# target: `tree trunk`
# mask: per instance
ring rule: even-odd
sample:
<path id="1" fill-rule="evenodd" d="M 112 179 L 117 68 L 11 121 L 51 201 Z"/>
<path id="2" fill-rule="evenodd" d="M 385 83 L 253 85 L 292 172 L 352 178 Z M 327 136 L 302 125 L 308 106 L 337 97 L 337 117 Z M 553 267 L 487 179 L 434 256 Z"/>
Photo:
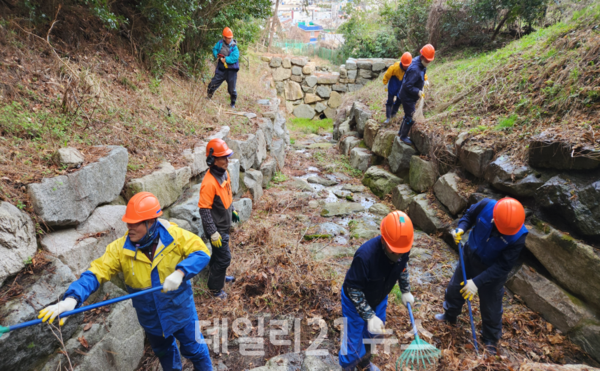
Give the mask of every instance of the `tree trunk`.
<path id="1" fill-rule="evenodd" d="M 512 9 L 509 9 L 500 22 L 496 28 L 492 37 L 491 41 L 494 41 L 498 34 L 499 34 L 500 30 L 503 26 L 509 17 L 512 12 Z"/>
<path id="2" fill-rule="evenodd" d="M 426 28 L 428 32 L 428 43 L 432 45 L 437 48 L 439 40 L 440 34 L 440 30 L 439 28 L 441 19 L 445 10 L 446 0 L 434 0 L 431 6 L 426 25 Z M 419 39 L 418 42 L 422 42 Z"/>
<path id="3" fill-rule="evenodd" d="M 276 20 L 274 19 L 278 19 L 278 14 L 279 0 L 276 0 L 276 5 L 275 10 L 273 16 L 271 20 L 271 26 L 269 40 L 268 46 L 268 50 L 269 52 L 271 51 L 273 35 L 276 23 L 279 23 L 274 21 Z"/>

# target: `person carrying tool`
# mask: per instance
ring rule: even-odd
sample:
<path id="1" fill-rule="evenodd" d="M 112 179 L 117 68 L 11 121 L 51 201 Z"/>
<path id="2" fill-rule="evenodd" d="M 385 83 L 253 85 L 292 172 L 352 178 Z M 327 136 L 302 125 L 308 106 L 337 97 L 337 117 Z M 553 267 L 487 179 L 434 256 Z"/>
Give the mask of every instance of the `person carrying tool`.
<path id="1" fill-rule="evenodd" d="M 122 220 L 127 223 L 128 233 L 108 245 L 104 254 L 91 263 L 91 267 L 69 286 L 61 302 L 41 310 L 39 316 L 44 322 L 50 319 L 50 324 L 61 313 L 72 310 L 82 305 L 92 293 L 96 291 L 101 284 L 108 281 L 119 272 L 123 274 L 126 287 L 129 294 L 162 285 L 164 290 L 132 298 L 132 304 L 136 310 L 139 323 L 144 328 L 147 338 L 164 371 L 182 370 L 182 364 L 176 340 L 179 340 L 182 355 L 192 361 L 195 370 L 207 371 L 213 369 L 208 349 L 197 326 L 198 320 L 190 279 L 200 272 L 209 262 L 210 252 L 199 237 L 163 219 L 158 219 L 163 213 L 158 199 L 151 192 L 141 192 L 130 198 Z M 59 322 L 62 326 L 67 318 L 63 318 Z"/>
<path id="2" fill-rule="evenodd" d="M 486 198 L 470 207 L 460 220 L 456 229 L 450 232 L 458 245 L 465 230 L 473 227 L 464 249 L 464 262 L 467 279 L 465 283 L 463 278 L 462 269 L 459 263 L 447 287 L 443 306 L 445 313 L 434 316 L 436 320 L 445 321 L 451 324 L 455 324 L 466 299 L 470 300 L 479 293 L 482 322 L 482 336 L 483 342 L 489 352 L 497 355 L 497 345 L 502 333 L 502 298 L 504 294 L 504 285 L 509 273 L 516 263 L 523 248 L 528 231 L 524 225 L 525 217 L 525 212 L 521 203 L 513 198 L 504 198 L 498 201 Z"/>
<path id="3" fill-rule="evenodd" d="M 412 62 L 412 56 L 409 52 L 405 52 L 402 56 L 400 61 L 390 66 L 383 76 L 383 84 L 386 85 L 386 90 L 388 94 L 388 98 L 386 104 L 386 119 L 383 124 L 388 124 L 393 117 L 397 114 L 401 101 L 397 94 L 399 94 L 405 72 Z"/>
<path id="4" fill-rule="evenodd" d="M 399 95 L 404 111 L 404 117 L 398 134 L 403 142 L 409 145 L 414 145 L 407 135 L 414 124 L 413 115 L 415 111 L 415 106 L 419 98 L 424 98 L 424 94 L 423 90 L 424 86 L 430 84 L 427 80 L 426 73 L 427 66 L 434 60 L 435 54 L 435 48 L 430 44 L 426 44 L 420 51 L 420 56 L 413 59 L 411 64 L 406 71 L 400 91 Z"/>
<path id="5" fill-rule="evenodd" d="M 384 333 L 388 296 L 397 281 L 402 294 L 401 300 L 404 305 L 408 303 L 414 304 L 414 298 L 410 292 L 409 277 L 407 265 L 414 238 L 414 232 L 412 222 L 404 212 L 394 211 L 386 216 L 382 221 L 380 227 L 381 235 L 366 242 L 356 251 L 351 266 L 346 275 L 341 291 L 342 313 L 347 321 L 345 335 L 342 339 L 339 355 L 339 362 L 344 371 L 352 371 L 356 366 L 360 370 L 379 371 L 378 367 L 371 363 L 371 344 L 364 344 L 363 339 L 381 338 Z"/>
<path id="6" fill-rule="evenodd" d="M 223 289 L 225 282 L 235 282 L 235 277 L 225 275 L 231 261 L 231 255 L 229 247 L 230 236 L 229 232 L 232 222 L 239 222 L 239 214 L 234 210 L 230 176 L 227 170 L 229 157 L 234 153 L 222 139 L 214 138 L 207 144 L 207 162 L 209 169 L 201 183 L 200 196 L 198 206 L 205 234 L 210 238 L 213 247 L 209 267 L 208 288 L 216 298 L 224 300 L 228 297 Z"/>
<path id="7" fill-rule="evenodd" d="M 211 99 L 214 93 L 225 80 L 228 86 L 228 92 L 230 96 L 231 108 L 235 108 L 235 105 L 237 97 L 236 84 L 239 67 L 239 57 L 240 55 L 236 40 L 233 39 L 233 33 L 229 27 L 225 27 L 222 34 L 224 38 L 216 43 L 212 51 L 215 59 L 217 59 L 217 63 L 214 76 L 208 86 L 207 95 L 208 99 Z"/>

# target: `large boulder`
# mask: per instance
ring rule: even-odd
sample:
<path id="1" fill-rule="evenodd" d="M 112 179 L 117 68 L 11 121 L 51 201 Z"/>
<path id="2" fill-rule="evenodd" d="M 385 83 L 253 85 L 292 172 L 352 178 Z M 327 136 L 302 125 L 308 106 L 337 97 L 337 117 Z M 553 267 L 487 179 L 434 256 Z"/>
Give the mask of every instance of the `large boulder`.
<path id="1" fill-rule="evenodd" d="M 41 241 L 41 246 L 58 258 L 73 271 L 74 274 L 79 275 L 89 268 L 91 262 L 103 255 L 106 250 L 106 246 L 113 241 L 125 235 L 128 226 L 121 219 L 125 213 L 126 206 L 114 206 L 108 205 L 97 208 L 87 220 L 73 229 L 62 230 L 46 234 Z"/>
<path id="2" fill-rule="evenodd" d="M 371 166 L 366 172 L 363 178 L 362 182 L 365 186 L 369 187 L 374 194 L 383 199 L 386 195 L 391 193 L 392 189 L 399 184 L 402 183 L 402 179 L 380 167 L 381 166 Z"/>
<path id="3" fill-rule="evenodd" d="M 418 228 L 429 234 L 440 232 L 446 230 L 448 227 L 448 223 L 437 213 L 442 211 L 440 205 L 435 201 L 431 201 L 428 199 L 426 194 L 420 194 L 415 196 L 408 209 L 408 215 L 411 219 L 414 225 Z"/>
<path id="4" fill-rule="evenodd" d="M 276 160 L 272 158 L 269 158 L 263 162 L 260 168 L 260 170 L 263 175 L 263 179 L 262 186 L 263 188 L 267 188 L 269 185 L 271 180 L 275 174 L 277 170 L 278 165 Z"/>
<path id="5" fill-rule="evenodd" d="M 534 196 L 536 190 L 544 184 L 549 178 L 549 176 L 535 171 L 526 165 L 516 165 L 514 160 L 507 156 L 500 156 L 489 164 L 485 172 L 485 179 L 497 189 L 517 197 L 530 197 Z"/>
<path id="6" fill-rule="evenodd" d="M 562 286 L 588 303 L 600 309 L 600 257 L 593 247 L 576 240 L 569 236 L 539 221 L 535 226 L 528 226 L 529 233 L 525 245 L 556 280 Z"/>
<path id="7" fill-rule="evenodd" d="M 238 193 L 240 186 L 240 163 L 238 159 L 230 159 L 229 161 L 227 170 L 230 177 L 230 181 L 232 192 L 234 195 Z"/>
<path id="8" fill-rule="evenodd" d="M 467 199 L 463 195 L 459 188 L 459 184 L 461 180 L 456 173 L 447 173 L 438 179 L 434 186 L 435 195 L 442 204 L 447 207 L 451 214 L 457 215 L 463 211 L 467 206 Z"/>
<path id="9" fill-rule="evenodd" d="M 277 162 L 278 168 L 281 172 L 285 164 L 285 145 L 283 139 L 278 139 L 280 140 L 274 140 L 271 146 L 270 154 Z"/>
<path id="10" fill-rule="evenodd" d="M 50 258 L 50 262 L 47 267 L 40 272 L 29 276 L 27 281 L 32 283 L 20 288 L 22 292 L 0 306 L 0 325 L 8 326 L 37 319 L 40 310 L 56 302 L 76 278 L 70 269 L 56 258 Z M 59 350 L 60 344 L 53 334 L 51 327 L 46 325 L 35 325 L 4 334 L 0 338 L 0 370 L 29 370 L 43 361 L 49 356 Z M 69 339 L 74 334 L 82 320 L 84 314 L 79 314 L 70 317 L 61 328 L 62 339 Z"/>
<path id="11" fill-rule="evenodd" d="M 267 118 L 264 118 L 260 120 L 258 125 L 260 129 L 261 130 L 262 130 L 265 136 L 266 146 L 267 144 L 267 149 L 270 149 L 271 143 L 272 143 L 275 130 L 273 121 L 272 120 Z"/>
<path id="12" fill-rule="evenodd" d="M 130 319 L 136 317 L 136 310 L 128 299 L 110 307 L 110 313 L 99 323 L 94 324 L 87 330 L 80 326 L 77 333 L 64 344 L 72 364 L 77 364 L 73 371 L 101 371 L 108 370 L 123 371 L 136 369 L 141 359 L 144 355 L 144 344 L 145 334 L 143 329 L 137 322 Z M 111 299 L 128 294 L 110 282 L 106 282 L 99 291 L 97 297 L 101 295 L 108 295 Z M 40 371 L 52 371 L 60 369 L 60 365 L 69 364 L 63 354 L 58 354 L 49 360 Z M 80 339 L 85 339 L 87 346 L 83 346 Z"/>
<path id="13" fill-rule="evenodd" d="M 250 219 L 253 204 L 252 199 L 248 198 L 243 198 L 241 199 L 232 203 L 234 207 L 237 212 L 240 219 L 240 223 L 242 223 Z"/>
<path id="14" fill-rule="evenodd" d="M 198 175 L 208 170 L 208 166 L 206 162 L 206 150 L 207 142 L 198 143 L 193 150 L 191 149 L 185 149 L 182 154 L 187 163 L 187 165 L 190 169 L 191 175 L 193 177 Z"/>
<path id="15" fill-rule="evenodd" d="M 431 135 L 428 130 L 427 126 L 423 124 L 416 124 L 411 128 L 410 137 L 416 148 L 421 154 L 428 155 L 432 148 L 432 144 Z"/>
<path id="16" fill-rule="evenodd" d="M 494 155 L 494 150 L 481 144 L 474 142 L 468 142 L 460 147 L 458 159 L 460 164 L 468 171 L 476 177 L 483 178 L 486 168 L 491 161 Z"/>
<path id="17" fill-rule="evenodd" d="M 397 136 L 397 132 L 394 130 L 379 130 L 371 148 L 372 152 L 379 156 L 386 158 L 390 155 L 393 145 L 394 141 Z"/>
<path id="18" fill-rule="evenodd" d="M 375 139 L 380 129 L 380 125 L 376 120 L 370 119 L 366 121 L 363 137 L 365 143 L 368 148 L 372 148 L 375 141 Z"/>
<path id="19" fill-rule="evenodd" d="M 36 234 L 35 226 L 29 215 L 9 203 L 0 201 L 0 254 L 1 258 L 0 271 L 0 287 L 6 278 L 18 272 L 25 266 L 25 262 L 34 255 L 37 249 Z"/>
<path id="20" fill-rule="evenodd" d="M 165 162 L 160 165 L 158 170 L 141 178 L 131 180 L 125 187 L 125 194 L 127 199 L 140 192 L 150 192 L 155 195 L 158 199 L 162 208 L 165 208 L 171 205 L 180 197 L 183 192 L 184 188 L 188 186 L 191 176 L 191 169 L 187 166 L 176 170 L 170 163 Z"/>
<path id="21" fill-rule="evenodd" d="M 35 213 L 49 226 L 67 226 L 76 225 L 86 220 L 98 205 L 110 202 L 118 196 L 125 182 L 125 176 L 127 171 L 128 157 L 127 151 L 124 147 L 116 146 L 107 146 L 110 150 L 107 156 L 101 158 L 96 162 L 88 165 L 75 172 L 65 175 L 43 179 L 41 183 L 33 183 L 28 185 L 28 193 L 33 205 Z"/>
<path id="22" fill-rule="evenodd" d="M 363 148 L 355 147 L 350 152 L 350 165 L 354 168 L 360 170 L 364 172 L 371 166 L 373 158 L 373 154 L 368 150 Z"/>
<path id="23" fill-rule="evenodd" d="M 262 197 L 263 193 L 262 186 L 263 181 L 263 177 L 262 172 L 257 170 L 251 169 L 246 171 L 244 179 L 244 183 L 250 192 L 252 196 L 254 202 L 258 202 L 258 200 Z"/>
<path id="24" fill-rule="evenodd" d="M 409 185 L 405 184 L 400 184 L 393 188 L 392 193 L 392 203 L 396 209 L 406 212 L 408 210 L 409 206 L 417 195 L 410 187 Z"/>
<path id="25" fill-rule="evenodd" d="M 297 82 L 287 80 L 284 85 L 285 97 L 285 98 L 290 101 L 301 99 L 304 97 L 304 94 L 301 87 Z"/>
<path id="26" fill-rule="evenodd" d="M 586 148 L 576 148 L 572 145 L 568 143 L 549 139 L 546 134 L 542 134 L 532 139 L 529 145 L 529 164 L 534 167 L 547 168 L 563 170 L 587 170 L 596 168 L 600 166 L 600 162 L 598 159 L 598 151 L 594 151 Z M 591 154 L 595 155 L 594 158 L 590 158 Z"/>
<path id="27" fill-rule="evenodd" d="M 287 69 L 282 67 L 280 67 L 273 70 L 273 80 L 276 81 L 282 81 L 290 79 L 292 73 L 291 69 Z"/>
<path id="28" fill-rule="evenodd" d="M 352 214 L 352 213 L 364 211 L 364 207 L 360 203 L 342 202 L 334 202 L 332 203 L 326 203 L 323 207 L 321 212 L 321 216 L 325 217 L 342 216 Z"/>
<path id="29" fill-rule="evenodd" d="M 311 119 L 315 116 L 316 112 L 310 105 L 306 104 L 301 104 L 297 106 L 296 106 L 293 111 L 294 116 L 301 118 Z M 308 96 L 310 94 L 307 94 L 307 98 Z"/>
<path id="30" fill-rule="evenodd" d="M 339 93 L 335 91 L 331 91 L 329 99 L 328 104 L 330 108 L 337 109 L 342 104 L 343 96 Z"/>
<path id="31" fill-rule="evenodd" d="M 365 127 L 367 120 L 371 118 L 372 114 L 366 105 L 355 100 L 351 108 L 349 117 L 350 121 L 350 127 L 356 130 L 359 134 L 359 137 L 363 135 Z"/>
<path id="32" fill-rule="evenodd" d="M 331 222 L 323 223 L 311 226 L 304 235 L 304 240 L 310 240 L 324 238 L 332 238 L 341 235 L 347 236 L 350 233 L 346 229 L 342 227 L 337 224 Z"/>
<path id="33" fill-rule="evenodd" d="M 204 231 L 198 205 L 200 197 L 200 192 L 201 184 L 197 184 L 187 190 L 180 201 L 169 209 L 169 216 L 176 219 L 185 220 L 189 225 L 189 231 L 201 237 L 204 237 Z"/>
<path id="34" fill-rule="evenodd" d="M 232 149 L 234 153 L 230 158 L 239 160 L 241 169 L 244 171 L 251 169 L 256 163 L 258 147 L 258 139 L 256 135 L 252 134 L 248 134 L 245 136 L 245 140 L 237 140 L 229 138 L 225 140 L 230 149 Z"/>
<path id="35" fill-rule="evenodd" d="M 261 165 L 267 156 L 267 145 L 264 132 L 259 128 L 256 132 L 257 150 L 255 160 L 253 168 L 259 169 Z"/>
<path id="36" fill-rule="evenodd" d="M 417 192 L 425 192 L 435 184 L 437 177 L 437 173 L 434 164 L 428 161 L 422 159 L 418 156 L 412 156 L 410 162 L 410 173 L 409 177 L 410 183 L 411 188 Z"/>
<path id="37" fill-rule="evenodd" d="M 413 147 L 402 142 L 398 136 L 395 136 L 391 151 L 388 157 L 388 161 L 391 171 L 396 174 L 405 174 L 409 171 L 411 162 L 411 158 L 416 155 L 416 151 Z"/>
<path id="38" fill-rule="evenodd" d="M 600 360 L 600 324 L 583 304 L 562 288 L 537 272 L 531 267 L 524 265 L 507 281 L 506 287 L 524 300 L 528 307 L 537 312 L 560 331 L 568 335 L 577 344 L 581 346 L 595 359 Z"/>
<path id="39" fill-rule="evenodd" d="M 359 138 L 352 136 L 346 136 L 345 138 L 340 141 L 339 145 L 341 153 L 347 156 L 349 155 L 351 150 L 360 144 L 361 140 Z"/>
<path id="40" fill-rule="evenodd" d="M 551 215 L 561 219 L 584 236 L 594 239 L 600 239 L 600 183 L 595 176 L 585 178 L 562 174 L 552 178 L 536 191 L 535 196 L 535 200 L 542 209 Z"/>
<path id="41" fill-rule="evenodd" d="M 350 237 L 357 239 L 370 239 L 375 237 L 381 234 L 380 228 L 378 224 L 374 220 L 364 218 L 363 220 L 362 218 L 355 221 L 349 225 L 350 229 Z"/>
<path id="42" fill-rule="evenodd" d="M 206 142 L 207 142 L 213 139 L 220 139 L 225 140 L 228 136 L 230 132 L 230 127 L 228 126 L 222 126 L 217 132 L 206 138 Z"/>

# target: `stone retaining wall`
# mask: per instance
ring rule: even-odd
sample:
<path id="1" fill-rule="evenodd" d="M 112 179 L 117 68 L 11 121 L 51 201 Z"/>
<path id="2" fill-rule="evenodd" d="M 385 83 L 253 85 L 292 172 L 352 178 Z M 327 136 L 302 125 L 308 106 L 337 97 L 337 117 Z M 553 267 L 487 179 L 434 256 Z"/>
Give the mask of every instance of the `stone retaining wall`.
<path id="1" fill-rule="evenodd" d="M 277 91 L 278 96 L 285 100 L 288 113 L 293 113 L 296 117 L 312 119 L 323 115 L 328 118 L 334 119 L 336 109 L 341 105 L 343 93 L 355 91 L 363 87 L 369 81 L 377 79 L 392 65 L 398 61 L 394 59 L 382 59 L 378 58 L 368 59 L 348 59 L 345 64 L 340 66 L 339 72 L 332 72 L 329 67 L 316 66 L 315 62 L 311 62 L 307 57 L 285 57 L 264 55 L 260 58 L 267 63 L 271 69 L 273 80 L 273 86 Z"/>

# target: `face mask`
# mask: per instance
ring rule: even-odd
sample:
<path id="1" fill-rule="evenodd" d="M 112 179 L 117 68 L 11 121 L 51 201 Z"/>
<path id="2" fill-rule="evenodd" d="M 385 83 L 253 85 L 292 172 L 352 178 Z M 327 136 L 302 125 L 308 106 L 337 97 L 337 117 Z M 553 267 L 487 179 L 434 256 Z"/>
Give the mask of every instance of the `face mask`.
<path id="1" fill-rule="evenodd" d="M 423 58 L 422 60 L 421 58 L 421 63 L 426 67 L 431 63 L 427 61 Z"/>

